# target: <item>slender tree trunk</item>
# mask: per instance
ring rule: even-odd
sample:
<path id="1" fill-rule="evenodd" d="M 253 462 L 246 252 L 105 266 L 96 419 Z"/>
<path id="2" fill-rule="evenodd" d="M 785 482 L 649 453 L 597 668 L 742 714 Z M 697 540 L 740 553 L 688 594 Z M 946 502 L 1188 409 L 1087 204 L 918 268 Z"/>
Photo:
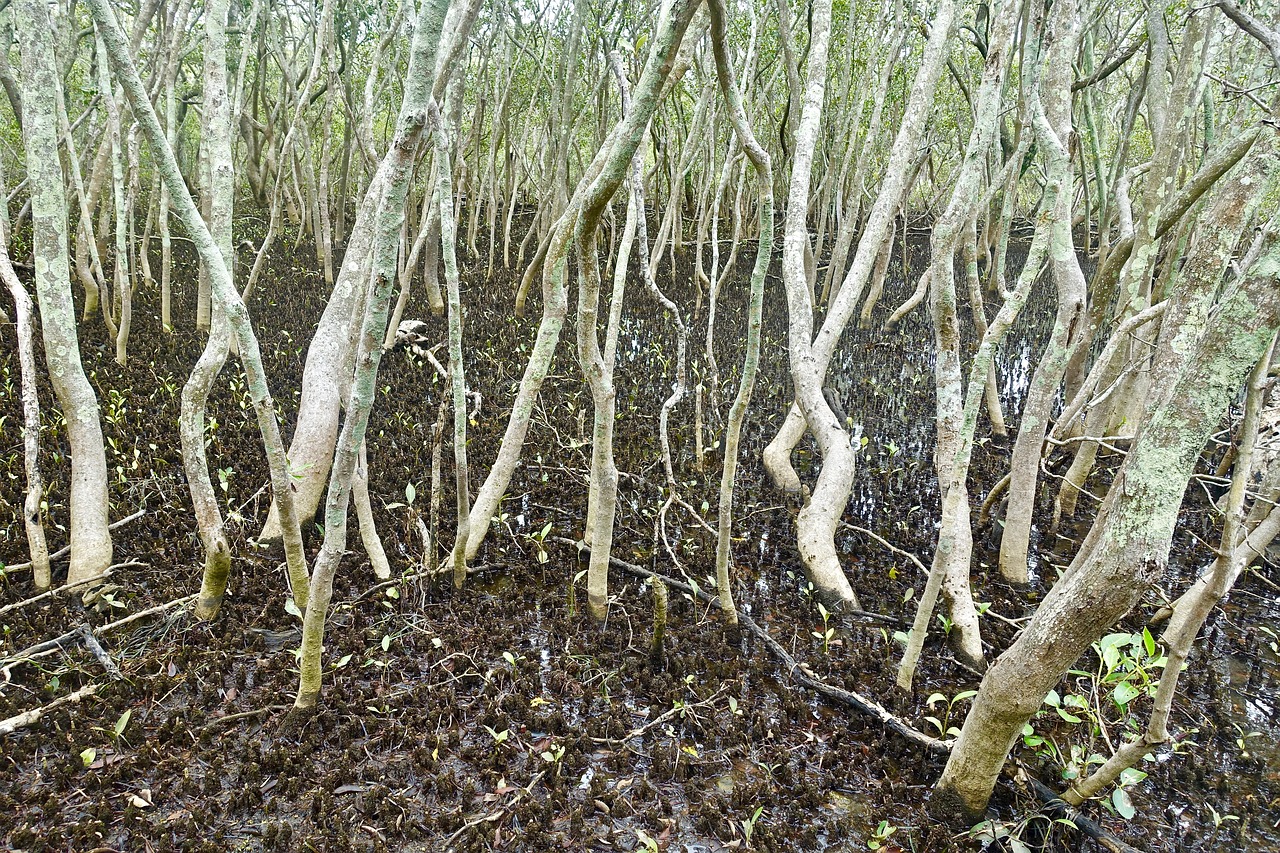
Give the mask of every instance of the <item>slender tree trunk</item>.
<path id="1" fill-rule="evenodd" d="M 215 308 L 225 313 L 236 335 L 239 353 L 248 378 L 248 391 L 256 413 L 271 475 L 272 487 L 284 518 L 285 546 L 289 575 L 295 591 L 306 586 L 306 566 L 293 498 L 291 476 L 262 362 L 260 350 L 244 305 L 234 287 L 229 267 L 194 203 L 146 90 L 138 76 L 127 44 L 108 0 L 88 0 L 88 5 L 102 35 L 112 68 L 121 83 L 153 153 L 153 160 L 171 194 L 177 214 L 188 231 L 202 260 L 210 270 Z"/>
<path id="2" fill-rule="evenodd" d="M 299 686 L 294 706 L 301 713 L 316 706 L 321 686 L 324 627 L 335 574 L 346 548 L 348 507 L 352 478 L 372 407 L 391 292 L 395 281 L 398 238 L 403 223 L 405 202 L 417 151 L 428 122 L 439 128 L 433 99 L 442 93 L 442 80 L 434 72 L 449 0 L 431 0 L 420 7 L 410 52 L 410 63 L 395 136 L 374 181 L 382 190 L 371 229 L 372 280 L 364 299 L 347 415 L 334 454 L 325 509 L 325 535 L 312 575 L 309 600 L 304 619 Z M 477 2 L 459 16 L 454 43 L 466 40 Z"/>
<path id="3" fill-rule="evenodd" d="M 473 504 L 467 554 L 468 560 L 475 557 L 518 463 L 536 399 L 551 362 L 567 310 L 564 282 L 564 257 L 577 216 L 589 215 L 598 221 L 604 207 L 625 176 L 626 169 L 653 114 L 664 82 L 670 76 L 681 41 L 698 4 L 689 0 L 676 0 L 651 44 L 648 60 L 635 92 L 635 109 L 620 122 L 583 178 L 564 216 L 557 222 L 543 267 L 543 316 L 509 420 L 498 455 Z"/>
<path id="4" fill-rule="evenodd" d="M 456 523 L 455 538 L 450 557 L 454 589 L 460 589 L 465 581 L 467 570 L 466 546 L 468 541 L 471 509 L 467 445 L 467 399 L 462 344 L 463 313 L 461 305 L 459 275 L 456 254 L 457 235 L 450 153 L 452 138 L 447 129 L 440 129 L 436 141 L 436 160 L 438 167 L 438 178 L 435 189 L 440 248 L 444 262 L 448 308 L 449 374 L 454 418 L 453 441 L 455 473 Z M 449 97 L 461 97 L 459 91 Z"/>
<path id="5" fill-rule="evenodd" d="M 751 278 L 746 347 L 738 392 L 731 407 L 725 428 L 723 469 L 719 497 L 716 563 L 717 589 L 721 608 L 730 624 L 737 624 L 737 614 L 733 599 L 730 573 L 733 496 L 742 426 L 752 395 L 759 359 L 765 279 L 772 253 L 773 217 L 773 182 L 770 156 L 756 139 L 746 116 L 727 50 L 727 17 L 723 0 L 710 0 L 711 27 L 717 74 L 729 117 L 742 147 L 751 161 L 759 184 L 759 239 L 756 259 Z"/>
<path id="6" fill-rule="evenodd" d="M 39 591 L 51 587 L 50 559 L 43 524 L 44 487 L 39 464 L 40 418 L 34 350 L 34 336 L 31 298 L 15 273 L 7 250 L 8 232 L 5 227 L 0 244 L 0 274 L 14 301 L 18 356 L 21 375 L 21 394 L 23 410 L 23 435 L 27 490 L 23 508 L 23 517 L 35 586 Z"/>

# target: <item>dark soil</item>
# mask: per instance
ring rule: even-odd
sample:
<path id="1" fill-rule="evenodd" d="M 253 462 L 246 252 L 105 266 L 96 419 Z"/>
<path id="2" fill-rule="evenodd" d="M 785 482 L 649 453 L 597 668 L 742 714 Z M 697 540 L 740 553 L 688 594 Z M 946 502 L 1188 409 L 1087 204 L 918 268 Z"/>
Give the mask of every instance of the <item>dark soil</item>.
<path id="1" fill-rule="evenodd" d="M 228 366 L 211 405 L 211 459 L 238 545 L 232 589 L 216 622 L 199 624 L 180 610 L 103 637 L 125 680 L 112 682 L 81 645 L 5 672 L 0 719 L 44 704 L 90 682 L 104 684 L 98 695 L 4 738 L 0 780 L 0 840 L 16 850 L 445 850 L 646 850 L 718 850 L 749 845 L 761 851 L 865 850 L 877 831 L 895 828 L 882 850 L 940 851 L 976 848 L 962 828 L 934 825 L 923 808 L 941 763 L 867 719 L 797 689 L 757 639 L 725 633 L 715 610 L 673 593 L 664 667 L 649 661 L 650 592 L 633 576 L 611 577 L 616 602 L 604 627 L 575 612 L 570 586 L 581 568 L 574 550 L 548 543 L 545 563 L 533 538 L 550 522 L 555 535 L 582 535 L 590 413 L 568 323 L 508 501 L 462 594 L 420 576 L 378 588 L 353 527 L 326 638 L 326 679 L 321 711 L 299 728 L 285 724 L 297 681 L 298 621 L 286 612 L 283 569 L 246 546 L 267 511 L 266 465 L 238 366 Z M 81 326 L 83 357 L 102 404 L 115 519 L 144 507 L 147 515 L 116 532 L 116 561 L 143 561 L 115 575 L 114 604 L 61 597 L 0 616 L 0 655 L 196 592 L 201 565 L 175 433 L 180 389 L 203 344 L 190 328 L 196 268 L 185 256 L 175 271 L 177 334 L 159 329 L 157 293 L 138 293 L 128 368 L 116 366 L 99 317 Z M 1139 816 L 1128 822 L 1094 803 L 1086 813 L 1143 850 L 1275 849 L 1280 813 L 1274 694 L 1274 591 L 1247 579 L 1228 612 L 1214 617 L 1174 718 L 1181 754 L 1144 764 L 1150 778 L 1129 789 Z M 976 688 L 978 679 L 952 661 L 940 632 L 930 640 L 914 696 L 894 696 L 895 629 L 841 622 L 830 644 L 794 552 L 792 509 L 766 486 L 758 458 L 789 403 L 781 285 L 770 279 L 764 361 L 744 441 L 735 542 L 736 599 L 819 677 L 876 698 L 930 732 L 928 697 Z M 894 333 L 850 331 L 831 382 L 868 440 L 848 517 L 929 561 L 937 507 L 933 447 L 931 335 L 921 308 Z M 682 578 L 654 537 L 663 479 L 656 444 L 658 410 L 674 376 L 672 327 L 636 282 L 629 288 L 618 364 L 621 495 L 615 555 Z M 368 441 L 375 513 L 396 577 L 421 565 L 423 545 L 414 519 L 430 501 L 431 428 L 441 387 L 430 366 L 395 352 L 384 358 Z M 485 400 L 471 431 L 472 470 L 483 474 L 494 456 L 537 320 L 511 317 L 512 273 L 485 280 L 483 258 L 465 269 L 467 381 Z M 328 293 L 307 246 L 278 251 L 251 306 L 277 402 L 291 433 L 305 350 Z M 0 561 L 26 560 L 19 506 L 24 484 L 13 326 L 0 331 Z M 924 584 L 915 567 L 851 532 L 839 541 L 864 608 L 904 620 L 913 615 L 903 593 Z M 68 453 L 47 385 L 41 384 L 51 549 L 66 544 Z M 703 473 L 692 467 L 692 399 L 675 411 L 671 436 L 685 499 L 713 520 L 721 461 L 713 451 Z M 999 367 L 1007 412 L 1017 412 L 1034 360 L 1035 331 L 1052 318 L 1051 297 L 1033 305 L 1004 348 Z M 741 351 L 748 257 L 718 319 L 719 410 L 733 397 Z M 1029 819 L 1035 806 L 1002 786 L 991 815 L 1051 850 L 1092 849 L 1076 831 Z M 1028 613 L 1043 590 L 1012 591 L 999 582 L 988 531 L 981 531 L 974 585 L 993 610 L 1012 619 Z M 709 589 L 715 542 L 679 509 L 666 521 L 686 574 Z M 1193 494 L 1176 551 L 1183 577 L 1205 562 L 1215 529 L 1204 502 Z M 1007 443 L 991 439 L 977 451 L 971 491 L 981 496 L 1006 467 Z M 1061 787 L 1060 767 L 1019 745 L 1014 754 L 1051 786 Z M 1045 713 L 1036 726 L 1067 752 L 1080 730 Z M 1041 542 L 1041 578 L 1071 558 L 1071 540 Z M 29 574 L 13 573 L 0 592 L 0 605 L 31 596 Z M 995 654 L 1012 640 L 1013 628 L 990 618 L 983 626 Z M 906 296 L 899 257 L 878 318 Z M 419 287 L 407 316 L 428 319 L 443 338 L 444 318 L 430 318 Z M 683 285 L 669 285 L 687 313 L 695 300 Z M 816 452 L 808 445 L 797 456 L 803 471 Z M 1075 675 L 1061 689 L 1086 690 Z"/>

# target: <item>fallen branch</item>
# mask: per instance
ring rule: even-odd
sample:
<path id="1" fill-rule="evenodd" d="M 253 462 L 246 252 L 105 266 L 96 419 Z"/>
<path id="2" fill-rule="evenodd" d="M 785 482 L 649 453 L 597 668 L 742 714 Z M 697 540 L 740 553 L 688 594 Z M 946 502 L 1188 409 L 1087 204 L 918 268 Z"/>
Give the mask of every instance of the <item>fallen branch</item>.
<path id="1" fill-rule="evenodd" d="M 209 721 L 195 730 L 196 735 L 215 726 L 230 722 L 268 714 L 274 711 L 285 710 L 292 706 L 286 705 L 270 705 L 258 709 L 221 716 Z"/>
<path id="2" fill-rule="evenodd" d="M 123 680 L 123 675 L 114 661 L 98 640 L 93 631 L 87 623 L 82 623 L 77 630 L 80 635 L 85 646 L 101 664 L 109 677 L 113 680 Z"/>
<path id="3" fill-rule="evenodd" d="M 141 509 L 132 514 L 109 525 L 109 530 L 114 531 L 139 518 L 146 514 L 146 509 Z M 6 565 L 0 571 L 0 576 L 17 571 L 28 571 L 32 568 L 30 562 Z M 49 556 L 50 561 L 67 558 L 70 553 L 70 545 L 60 549 Z"/>
<path id="4" fill-rule="evenodd" d="M 37 722 L 46 714 L 64 704 L 76 703 L 95 694 L 101 686 L 97 684 L 90 684 L 72 693 L 54 700 L 43 706 L 9 718 L 0 722 L 0 736 L 10 734 L 17 730 L 31 725 Z"/>
<path id="5" fill-rule="evenodd" d="M 38 643 L 0 661 L 0 670 L 4 671 L 7 679 L 8 670 L 18 663 L 45 656 L 62 647 L 69 641 L 81 637 L 80 629 L 78 628 L 58 637 Z M 198 597 L 198 594 L 192 594 L 139 612 L 103 626 L 91 630 L 94 636 L 98 637 L 139 620 L 182 605 L 188 604 Z"/>
<path id="6" fill-rule="evenodd" d="M 841 522 L 842 526 L 863 534 L 874 540 L 887 549 L 895 553 L 908 559 L 916 565 L 924 574 L 928 575 L 929 569 L 913 554 L 895 546 L 877 534 L 863 527 L 845 522 Z"/>
<path id="7" fill-rule="evenodd" d="M 710 706 L 728 690 L 727 685 L 716 691 L 712 696 L 704 700 L 688 705 L 680 704 L 668 710 L 652 720 L 632 730 L 621 738 L 607 738 L 591 737 L 592 742 L 597 744 L 612 745 L 621 745 L 628 741 L 642 736 L 653 729 L 677 715 L 684 715 L 698 708 Z"/>
<path id="8" fill-rule="evenodd" d="M 58 587 L 24 600 L 0 607 L 0 615 L 10 612 L 58 595 L 65 592 L 71 591 L 111 577 L 113 567 L 105 570 L 99 574 L 83 580 Z"/>
<path id="9" fill-rule="evenodd" d="M 1095 841 L 1110 853 L 1141 853 L 1137 849 L 1117 838 L 1101 826 L 1061 800 L 1054 791 L 1029 773 L 1020 767 L 1015 779 L 1022 788 L 1039 800 L 1045 813 L 1053 817 L 1062 817 L 1072 822 L 1082 833 Z"/>
<path id="10" fill-rule="evenodd" d="M 852 708 L 879 721 L 888 728 L 908 740 L 933 752 L 949 752 L 953 741 L 943 741 L 919 731 L 897 717 L 878 703 L 855 692 L 829 684 L 816 677 L 804 664 L 799 662 L 761 626 L 747 614 L 739 612 L 739 624 L 758 637 L 782 663 L 793 681 L 835 702 Z M 633 575 L 656 578 L 677 589 L 695 595 L 709 603 L 719 605 L 717 597 L 679 581 L 612 556 L 610 564 Z M 577 547 L 577 543 L 563 537 L 547 537 L 561 544 Z M 877 614 L 869 614 L 884 619 Z"/>

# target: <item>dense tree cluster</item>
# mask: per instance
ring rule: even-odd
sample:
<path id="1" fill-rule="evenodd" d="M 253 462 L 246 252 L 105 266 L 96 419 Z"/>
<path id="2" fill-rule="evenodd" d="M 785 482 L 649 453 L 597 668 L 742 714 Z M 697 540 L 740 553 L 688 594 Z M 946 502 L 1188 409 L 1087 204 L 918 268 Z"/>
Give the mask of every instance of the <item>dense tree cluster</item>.
<path id="1" fill-rule="evenodd" d="M 984 675 L 932 800 L 942 814 L 980 817 L 1012 747 L 1061 676 L 1114 625 L 1140 608 L 1168 660 L 1151 698 L 1149 725 L 1061 793 L 1071 806 L 1105 792 L 1169 734 L 1181 667 L 1209 613 L 1280 531 L 1280 462 L 1255 450 L 1273 392 L 1280 311 L 1279 17 L 1268 3 L 1166 4 L 828 0 L 771 3 L 673 0 L 660 4 L 454 0 L 136 0 L 11 0 L 0 4 L 0 123 L 18 156 L 0 157 L 0 266 L 18 329 L 28 499 L 20 511 L 36 589 L 53 583 L 45 537 L 34 355 L 40 342 L 72 454 L 69 584 L 93 583 L 113 564 L 106 456 L 96 396 L 79 358 L 91 334 L 127 363 L 135 292 L 158 290 L 163 328 L 199 329 L 205 345 L 182 390 L 178 429 L 193 524 L 206 558 L 195 616 L 217 619 L 234 557 L 207 447 L 206 406 L 230 359 L 243 370 L 270 469 L 271 508 L 257 540 L 282 547 L 303 629 L 297 710 L 322 702 L 322 640 L 354 503 L 362 545 L 380 579 L 402 570 L 383 549 L 370 504 L 367 429 L 384 352 L 392 347 L 414 286 L 448 322 L 447 346 L 421 352 L 447 381 L 436 430 L 451 412 L 457 524 L 425 535 L 427 571 L 443 566 L 459 590 L 502 508 L 557 348 L 577 361 L 593 407 L 585 533 L 587 611 L 604 621 L 621 473 L 613 454 L 623 299 L 654 299 L 677 332 L 671 392 L 658 415 L 663 484 L 661 515 L 686 514 L 713 534 L 720 617 L 734 624 L 734 489 L 760 356 L 767 274 L 780 268 L 794 404 L 763 455 L 773 485 L 796 500 L 795 537 L 804 571 L 830 613 L 860 611 L 837 545 L 860 457 L 860 412 L 844 410 L 828 376 L 851 322 L 888 333 L 911 311 L 927 311 L 935 341 L 937 543 L 902 654 L 898 686 L 909 693 L 940 596 L 955 657 Z M 1013 642 L 990 659 L 972 586 L 977 508 L 968 488 L 975 445 L 1011 431 L 1007 475 L 980 506 L 982 517 L 1004 499 L 998 571 L 1019 589 L 1030 581 L 1037 508 L 1052 505 L 1052 526 L 1088 511 L 1096 515 L 1086 538 Z M 512 312 L 541 312 L 521 377 L 502 401 L 506 429 L 495 458 L 469 458 L 461 264 L 490 281 L 510 270 Z M 309 240 L 330 295 L 306 353 L 296 427 L 282 430 L 255 331 L 273 250 Z M 1158 613 L 1147 594 L 1163 585 L 1179 507 L 1215 433 L 1230 440 L 1214 471 L 1225 494 L 1217 561 Z M 1056 305 L 1019 411 L 1004 411 L 995 358 L 1022 310 L 1034 298 Z M 719 503 L 714 528 L 685 498 L 668 424 L 694 415 L 699 469 L 707 443 L 720 442 Z M 717 308 L 727 287 L 748 288 L 742 363 L 716 363 Z M 902 305 L 881 303 L 895 247 L 923 226 L 930 252 Z M 174 313 L 174 241 L 190 239 L 200 261 L 195 316 Z M 791 461 L 808 433 L 820 459 L 810 470 Z M 265 225 L 238 245 L 235 224 L 249 210 Z M 302 536 L 318 511 L 324 523 L 318 552 Z M 733 277 L 739 257 L 755 257 L 748 281 Z M 1014 275 L 1010 245 L 1027 255 Z M 568 322 L 576 350 L 559 347 Z"/>

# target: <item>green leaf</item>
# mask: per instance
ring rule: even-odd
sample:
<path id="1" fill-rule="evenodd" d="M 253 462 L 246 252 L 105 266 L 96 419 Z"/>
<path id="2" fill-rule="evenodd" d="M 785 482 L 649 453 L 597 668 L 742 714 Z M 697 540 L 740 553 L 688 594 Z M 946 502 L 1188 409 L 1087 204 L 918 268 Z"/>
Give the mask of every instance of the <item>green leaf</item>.
<path id="1" fill-rule="evenodd" d="M 287 598 L 284 607 L 286 612 L 300 619 L 304 617 L 303 613 L 298 606 L 293 598 Z"/>
<path id="2" fill-rule="evenodd" d="M 93 763 L 96 758 L 96 748 L 89 747 L 80 752 L 80 757 L 84 767 L 87 768 Z"/>
<path id="3" fill-rule="evenodd" d="M 1052 707 L 1057 708 L 1061 705 L 1061 700 L 1059 694 L 1054 690 L 1050 690 L 1045 698 L 1044 703 Z"/>
<path id="4" fill-rule="evenodd" d="M 1155 654 L 1156 646 L 1154 638 L 1148 629 L 1144 627 L 1142 632 L 1144 647 L 1148 656 L 1154 656 Z"/>
<path id="5" fill-rule="evenodd" d="M 550 532 L 551 532 L 553 527 L 552 522 L 548 522 L 542 529 L 539 534 L 537 538 L 543 541 Z"/>
<path id="6" fill-rule="evenodd" d="M 114 727 L 115 736 L 119 738 L 123 733 L 129 724 L 131 716 L 131 709 L 126 709 L 118 719 Z"/>
<path id="7" fill-rule="evenodd" d="M 977 690 L 968 690 L 959 692 L 952 700 L 952 705 L 960 701 L 972 698 L 976 696 L 978 692 Z"/>
<path id="8" fill-rule="evenodd" d="M 349 663 L 352 658 L 352 654 L 347 654 L 341 658 L 334 664 L 333 669 L 339 669 L 343 667 Z"/>
<path id="9" fill-rule="evenodd" d="M 412 504 L 416 497 L 416 489 L 411 482 L 406 484 L 405 493 L 407 503 Z"/>
<path id="10" fill-rule="evenodd" d="M 1134 768 L 1127 768 L 1119 775 L 1119 785 L 1126 786 L 1137 784 L 1143 781 L 1149 775 L 1145 772 Z"/>
<path id="11" fill-rule="evenodd" d="M 383 651 L 388 651 L 392 641 L 391 635 L 385 635 L 382 637 L 381 644 Z"/>
<path id="12" fill-rule="evenodd" d="M 1070 723 L 1077 724 L 1081 722 L 1082 719 L 1068 712 L 1061 708 L 1056 708 L 1058 715 L 1064 720 Z"/>
<path id="13" fill-rule="evenodd" d="M 1116 685 L 1112 695 L 1113 699 L 1119 707 L 1126 707 L 1132 700 L 1142 693 L 1128 681 L 1123 681 Z"/>
<path id="14" fill-rule="evenodd" d="M 387 589 L 385 593 L 388 598 L 394 599 L 398 599 L 400 595 L 398 588 L 393 586 Z"/>
<path id="15" fill-rule="evenodd" d="M 1127 820 L 1131 819 L 1136 815 L 1136 810 L 1127 792 L 1124 788 L 1116 788 L 1112 794 L 1111 801 L 1117 812 L 1120 816 Z"/>

